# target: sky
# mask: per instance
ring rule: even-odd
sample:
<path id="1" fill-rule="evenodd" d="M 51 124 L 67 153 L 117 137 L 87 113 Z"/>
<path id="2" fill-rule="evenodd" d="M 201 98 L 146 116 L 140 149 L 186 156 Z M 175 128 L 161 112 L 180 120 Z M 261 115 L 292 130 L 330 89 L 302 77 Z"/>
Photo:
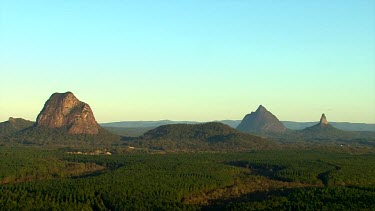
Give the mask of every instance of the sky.
<path id="1" fill-rule="evenodd" d="M 124 0 L 98 1 L 86 0 L 0 0 L 0 121 L 5 121 L 11 116 L 34 120 L 52 93 L 71 91 L 81 100 L 90 105 L 98 122 L 165 119 L 205 121 L 229 119 L 241 119 L 262 104 L 281 120 L 300 121 L 318 121 L 322 113 L 326 114 L 328 121 L 375 123 L 375 0 L 319 0 L 311 1 L 289 0 L 278 1 L 270 0 L 138 0 L 130 1 Z"/>

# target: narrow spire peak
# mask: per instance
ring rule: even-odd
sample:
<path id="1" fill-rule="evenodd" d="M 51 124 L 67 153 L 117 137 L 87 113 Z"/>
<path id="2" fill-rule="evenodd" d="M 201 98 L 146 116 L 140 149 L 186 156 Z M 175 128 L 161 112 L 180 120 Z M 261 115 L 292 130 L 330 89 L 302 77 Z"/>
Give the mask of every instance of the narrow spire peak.
<path id="1" fill-rule="evenodd" d="M 328 123 L 327 119 L 324 113 L 323 113 L 320 120 L 320 124 L 322 124 L 327 125 Z"/>

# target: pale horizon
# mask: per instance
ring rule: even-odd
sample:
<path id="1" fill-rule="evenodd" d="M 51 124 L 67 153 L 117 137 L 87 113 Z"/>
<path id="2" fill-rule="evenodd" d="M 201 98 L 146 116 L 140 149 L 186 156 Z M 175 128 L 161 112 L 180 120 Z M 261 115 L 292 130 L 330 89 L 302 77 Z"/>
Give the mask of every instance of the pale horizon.
<path id="1" fill-rule="evenodd" d="M 84 102 L 88 104 L 89 104 L 92 109 L 97 122 L 100 123 L 123 122 L 121 121 L 160 121 L 164 120 L 175 121 L 186 121 L 207 122 L 215 121 L 230 120 L 241 120 L 243 119 L 245 115 L 252 113 L 250 112 L 255 112 L 260 105 L 264 106 L 265 108 L 273 114 L 281 121 L 305 122 L 319 122 L 320 117 L 323 113 L 327 116 L 328 122 L 343 122 L 356 123 L 375 124 L 375 123 L 371 122 L 355 122 L 338 120 L 332 120 L 330 113 L 326 112 L 322 112 L 318 115 L 317 115 L 315 119 L 307 120 L 298 120 L 281 119 L 276 113 L 269 109 L 267 105 L 259 104 L 258 105 L 254 107 L 254 109 L 243 114 L 243 116 L 239 118 L 225 118 L 219 119 L 221 118 L 213 119 L 173 119 L 169 118 L 151 119 L 115 119 L 107 121 L 102 121 L 98 119 L 95 111 L 93 107 L 94 106 L 91 106 L 89 102 L 83 101 Z M 28 118 L 21 116 L 17 116 L 11 115 L 2 119 L 0 119 L 0 123 L 1 122 L 7 121 L 10 117 L 17 118 L 21 118 L 32 121 L 36 121 L 37 116 L 42 109 L 44 105 L 45 102 L 43 102 L 40 108 L 40 111 L 36 114 L 34 118 L 32 117 Z M 56 93 L 65 93 L 63 92 L 53 92 Z M 82 101 L 80 98 L 75 95 L 78 99 Z M 47 101 L 48 97 L 47 99 L 44 101 Z M 105 115 L 103 116 L 107 116 L 109 115 Z M 74 91 L 73 94 L 75 94 Z M 53 94 L 52 92 L 51 95 Z"/>

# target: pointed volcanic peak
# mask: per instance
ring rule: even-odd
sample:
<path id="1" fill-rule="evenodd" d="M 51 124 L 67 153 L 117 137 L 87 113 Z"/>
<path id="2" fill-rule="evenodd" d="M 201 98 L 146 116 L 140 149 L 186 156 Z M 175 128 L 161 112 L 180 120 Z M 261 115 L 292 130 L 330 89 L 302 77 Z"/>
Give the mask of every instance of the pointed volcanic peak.
<path id="1" fill-rule="evenodd" d="M 319 123 L 310 127 L 304 129 L 303 131 L 308 132 L 318 132 L 331 131 L 335 132 L 340 131 L 340 130 L 334 127 L 330 124 L 328 122 L 326 117 L 324 113 L 321 116 Z"/>
<path id="2" fill-rule="evenodd" d="M 320 120 L 319 124 L 323 125 L 327 125 L 328 123 L 327 119 L 324 113 L 323 113 Z"/>
<path id="3" fill-rule="evenodd" d="M 69 134 L 97 134 L 100 132 L 101 128 L 96 121 L 92 111 L 89 105 L 85 103 L 80 101 L 76 98 L 72 92 L 68 92 L 64 93 L 56 93 L 52 94 L 45 104 L 42 110 L 37 118 L 36 125 L 37 127 L 54 128 L 59 128 L 66 129 Z"/>
<path id="4" fill-rule="evenodd" d="M 236 129 L 243 132 L 252 133 L 281 133 L 287 131 L 286 127 L 278 120 L 278 118 L 261 105 L 260 105 L 256 111 L 246 115 Z"/>

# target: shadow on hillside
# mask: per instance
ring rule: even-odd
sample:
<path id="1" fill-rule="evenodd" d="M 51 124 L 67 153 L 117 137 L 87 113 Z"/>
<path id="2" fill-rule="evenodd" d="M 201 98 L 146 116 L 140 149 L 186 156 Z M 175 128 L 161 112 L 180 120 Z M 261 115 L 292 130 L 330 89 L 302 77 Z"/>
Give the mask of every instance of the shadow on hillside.
<path id="1" fill-rule="evenodd" d="M 222 210 L 226 208 L 227 208 L 228 204 L 232 203 L 251 202 L 259 202 L 271 199 L 271 197 L 286 197 L 294 191 L 298 190 L 299 189 L 307 189 L 305 188 L 281 188 L 283 189 L 278 189 L 266 191 L 259 191 L 246 194 L 240 196 L 235 198 L 225 199 L 221 199 L 213 200 L 209 202 L 209 205 L 202 207 L 202 210 Z"/>
<path id="2" fill-rule="evenodd" d="M 245 168 L 249 170 L 251 174 L 263 176 L 267 178 L 272 180 L 276 180 L 284 182 L 290 182 L 292 181 L 278 176 L 275 174 L 279 171 L 286 169 L 286 167 L 278 165 L 270 165 L 255 163 L 250 162 L 246 161 L 232 161 L 225 164 L 227 164 L 228 165 Z"/>

